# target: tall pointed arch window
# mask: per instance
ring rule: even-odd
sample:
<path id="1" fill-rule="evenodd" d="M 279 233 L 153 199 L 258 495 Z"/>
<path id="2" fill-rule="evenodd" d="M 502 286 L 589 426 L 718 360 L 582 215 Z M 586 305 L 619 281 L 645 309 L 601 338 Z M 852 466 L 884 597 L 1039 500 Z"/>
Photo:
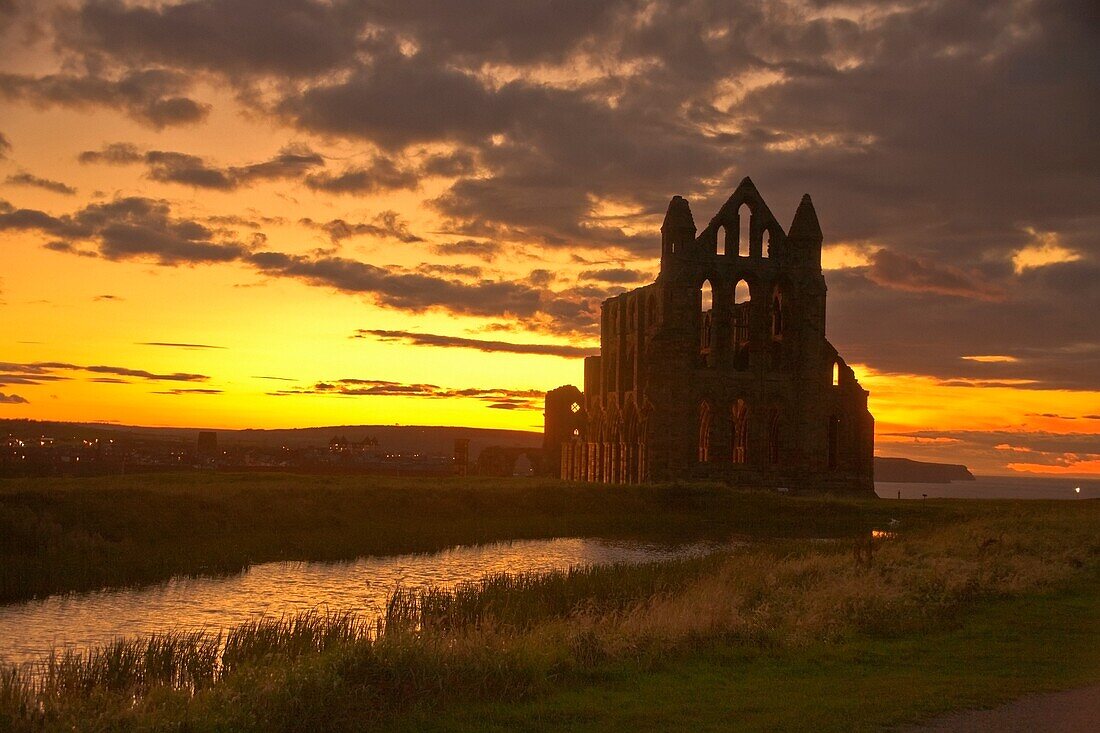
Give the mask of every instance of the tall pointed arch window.
<path id="1" fill-rule="evenodd" d="M 772 337 L 777 340 L 781 338 L 784 332 L 785 326 L 784 299 L 782 291 L 778 285 L 773 291 L 771 307 L 772 327 Z"/>
<path id="2" fill-rule="evenodd" d="M 737 253 L 739 257 L 748 257 L 750 253 L 751 221 L 751 210 L 747 204 L 742 204 L 738 209 L 738 230 Z"/>
<path id="3" fill-rule="evenodd" d="M 713 324 L 713 290 L 710 281 L 706 280 L 702 285 L 700 291 L 700 302 L 701 306 L 699 338 L 699 349 L 702 356 L 709 354 L 713 340 L 712 328 Z"/>
<path id="4" fill-rule="evenodd" d="M 748 283 L 744 280 L 739 280 L 736 284 L 734 290 L 734 302 L 732 312 L 732 341 L 735 351 L 739 352 L 748 346 L 750 334 L 751 293 Z"/>
<path id="5" fill-rule="evenodd" d="M 746 402 L 742 399 L 738 399 L 732 409 L 732 425 L 733 429 L 732 444 L 732 458 L 734 464 L 745 464 L 747 460 L 748 438 L 748 408 Z"/>
<path id="6" fill-rule="evenodd" d="M 708 402 L 705 401 L 700 404 L 699 417 L 698 456 L 699 463 L 710 461 L 710 444 L 712 428 L 712 411 Z"/>

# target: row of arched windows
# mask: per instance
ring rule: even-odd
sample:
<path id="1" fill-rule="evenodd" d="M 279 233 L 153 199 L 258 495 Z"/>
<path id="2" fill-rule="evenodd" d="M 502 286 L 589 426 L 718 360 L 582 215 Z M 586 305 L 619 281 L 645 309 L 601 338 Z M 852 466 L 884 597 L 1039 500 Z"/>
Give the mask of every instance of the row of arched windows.
<path id="1" fill-rule="evenodd" d="M 731 341 L 735 352 L 740 352 L 748 345 L 750 337 L 750 322 L 752 302 L 749 286 L 745 280 L 741 279 L 735 284 L 731 320 Z M 700 353 L 704 355 L 708 354 L 714 341 L 713 324 L 713 309 L 714 303 L 713 288 L 709 279 L 704 281 L 700 289 L 701 318 L 700 323 Z M 773 340 L 780 340 L 784 332 L 784 307 L 782 289 L 777 285 L 773 290 L 771 304 L 771 334 Z"/>
<path id="2" fill-rule="evenodd" d="M 749 407 L 744 399 L 739 399 L 731 405 L 729 414 L 731 433 L 730 457 L 734 464 L 744 464 L 748 462 L 749 454 Z M 716 415 L 709 402 L 705 401 L 700 404 L 699 425 L 698 456 L 699 462 L 710 462 L 715 458 L 712 452 L 712 436 Z M 777 407 L 769 408 L 767 420 L 767 453 L 769 464 L 779 464 L 780 412 Z"/>
<path id="3" fill-rule="evenodd" d="M 733 464 L 747 464 L 749 456 L 749 409 L 745 400 L 739 399 L 731 405 L 730 413 L 731 441 L 730 457 Z M 713 451 L 712 436 L 717 415 L 709 402 L 703 401 L 700 406 L 699 415 L 698 462 L 706 463 L 717 459 Z M 768 464 L 777 466 L 780 462 L 780 449 L 781 427 L 780 411 L 778 407 L 770 407 L 768 411 L 765 426 L 767 431 L 766 454 Z M 840 417 L 832 414 L 828 419 L 827 465 L 830 470 L 838 468 L 840 459 L 841 425 Z"/>
<path id="4" fill-rule="evenodd" d="M 728 253 L 743 257 L 750 257 L 751 223 L 753 215 L 747 203 L 743 203 L 738 209 L 737 216 L 737 229 L 734 230 L 727 226 L 722 226 L 718 235 L 716 254 L 722 256 Z M 761 232 L 762 256 L 772 257 L 772 233 L 768 227 Z"/>

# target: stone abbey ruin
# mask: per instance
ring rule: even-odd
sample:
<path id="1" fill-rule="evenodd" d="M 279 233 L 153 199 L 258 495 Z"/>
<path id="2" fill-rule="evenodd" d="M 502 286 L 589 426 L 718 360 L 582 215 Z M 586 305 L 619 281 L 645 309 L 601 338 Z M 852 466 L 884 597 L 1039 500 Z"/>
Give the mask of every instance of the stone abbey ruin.
<path id="1" fill-rule="evenodd" d="M 718 479 L 742 486 L 824 490 L 873 491 L 874 420 L 867 407 L 867 394 L 825 335 L 826 287 L 821 265 L 822 232 L 809 194 L 802 197 L 789 230 L 784 232 L 750 179 L 746 177 L 702 232 L 698 233 L 688 202 L 678 195 L 671 200 L 661 231 L 661 271 L 654 282 L 605 300 L 601 310 L 601 354 L 584 359 L 584 392 L 569 384 L 546 394 L 543 454 L 547 471 L 569 480 L 621 483 L 674 479 Z"/>

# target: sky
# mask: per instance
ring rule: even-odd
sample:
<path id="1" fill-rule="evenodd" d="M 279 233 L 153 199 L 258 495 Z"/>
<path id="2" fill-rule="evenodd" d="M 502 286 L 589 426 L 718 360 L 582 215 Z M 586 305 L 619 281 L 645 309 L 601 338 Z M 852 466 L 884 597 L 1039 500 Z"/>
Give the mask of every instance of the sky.
<path id="1" fill-rule="evenodd" d="M 0 417 L 232 428 L 391 423 L 541 429 L 541 393 L 582 379 L 582 357 L 597 350 L 601 300 L 651 281 L 657 274 L 661 220 L 670 197 L 683 194 L 704 223 L 748 174 L 781 222 L 788 223 L 802 194 L 811 193 L 824 231 L 829 337 L 871 393 L 878 454 L 965 463 L 979 473 L 1100 474 L 1100 5 L 1085 1 L 850 2 L 491 0 L 464 2 L 305 0 L 0 0 Z"/>

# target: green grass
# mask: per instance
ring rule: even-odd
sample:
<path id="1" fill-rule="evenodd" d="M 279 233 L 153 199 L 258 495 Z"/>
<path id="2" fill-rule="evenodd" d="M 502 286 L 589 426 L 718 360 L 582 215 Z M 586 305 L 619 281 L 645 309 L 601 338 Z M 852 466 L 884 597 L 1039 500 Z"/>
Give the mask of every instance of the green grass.
<path id="1" fill-rule="evenodd" d="M 157 582 L 176 575 L 235 572 L 257 562 L 281 560 L 342 560 L 365 555 L 433 551 L 451 546 L 500 540 L 578 536 L 670 538 L 726 537 L 735 532 L 764 536 L 836 536 L 859 532 L 890 517 L 948 515 L 954 510 L 870 499 L 783 497 L 770 493 L 736 492 L 719 485 L 604 486 L 521 479 L 398 479 L 373 477 L 192 473 L 73 479 L 14 479 L 0 481 L 0 603 L 58 592 Z"/>
<path id="2" fill-rule="evenodd" d="M 631 664 L 607 669 L 587 682 L 522 704 L 464 705 L 440 715 L 435 711 L 410 714 L 394 723 L 393 730 L 456 733 L 463 731 L 659 731 L 871 731 L 923 720 L 951 710 L 993 706 L 1032 692 L 1062 689 L 1100 682 L 1100 580 L 1094 578 L 1067 591 L 992 601 L 975 608 L 958 628 L 888 639 L 860 637 L 838 645 L 823 645 L 789 652 L 764 651 L 729 645 L 641 669 Z"/>
<path id="3" fill-rule="evenodd" d="M 852 554 L 852 543 L 785 540 L 750 546 L 718 557 L 521 576 L 496 576 L 449 591 L 428 589 L 395 593 L 382 620 L 313 614 L 253 621 L 216 638 L 176 634 L 123 641 L 83 655 L 66 654 L 33 671 L 0 670 L 0 731 L 116 731 L 595 730 L 622 729 L 871 730 L 965 705 L 990 704 L 1030 690 L 1064 687 L 1100 678 L 1100 502 L 968 503 L 917 505 L 894 539 L 877 542 L 872 560 Z M 792 503 L 812 512 L 819 505 Z"/>

